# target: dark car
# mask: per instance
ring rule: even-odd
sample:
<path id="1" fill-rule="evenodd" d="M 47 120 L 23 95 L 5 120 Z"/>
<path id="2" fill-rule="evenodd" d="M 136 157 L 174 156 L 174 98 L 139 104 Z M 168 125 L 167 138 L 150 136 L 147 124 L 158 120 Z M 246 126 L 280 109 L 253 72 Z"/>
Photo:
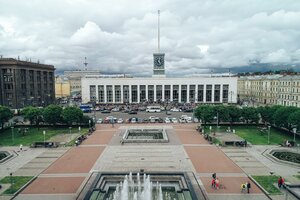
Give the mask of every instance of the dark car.
<path id="1" fill-rule="evenodd" d="M 137 111 L 133 110 L 131 110 L 127 113 L 130 114 L 137 114 Z"/>
<path id="2" fill-rule="evenodd" d="M 109 110 L 105 110 L 101 111 L 101 113 L 111 113 L 111 111 Z"/>

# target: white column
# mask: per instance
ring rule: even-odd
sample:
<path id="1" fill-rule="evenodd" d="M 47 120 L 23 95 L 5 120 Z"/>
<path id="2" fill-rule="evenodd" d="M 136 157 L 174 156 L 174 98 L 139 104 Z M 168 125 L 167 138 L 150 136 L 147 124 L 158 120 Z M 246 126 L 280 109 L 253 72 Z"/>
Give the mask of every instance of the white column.
<path id="1" fill-rule="evenodd" d="M 148 85 L 145 85 L 146 97 L 146 101 L 150 100 L 148 98 Z"/>
<path id="2" fill-rule="evenodd" d="M 104 85 L 104 103 L 107 103 L 107 87 L 106 89 L 107 85 Z"/>
<path id="3" fill-rule="evenodd" d="M 214 103 L 214 90 L 215 86 L 216 85 L 212 84 L 212 103 Z"/>
<path id="4" fill-rule="evenodd" d="M 123 94 L 123 85 L 121 85 L 121 102 L 124 103 Z"/>
<path id="5" fill-rule="evenodd" d="M 137 103 L 140 103 L 140 93 L 141 89 L 140 91 L 140 85 L 137 85 L 137 99 L 138 97 Z"/>
<path id="6" fill-rule="evenodd" d="M 204 84 L 203 87 L 203 103 L 206 103 L 206 84 Z"/>
<path id="7" fill-rule="evenodd" d="M 99 103 L 98 93 L 98 89 L 99 85 L 96 85 L 96 102 Z"/>
<path id="8" fill-rule="evenodd" d="M 154 101 L 156 101 L 156 85 L 154 85 Z"/>
<path id="9" fill-rule="evenodd" d="M 115 85 L 112 85 L 113 99 L 113 103 L 115 103 Z"/>
<path id="10" fill-rule="evenodd" d="M 186 102 L 189 103 L 190 102 L 189 95 L 189 89 L 190 85 L 187 85 L 187 98 Z"/>
<path id="11" fill-rule="evenodd" d="M 178 102 L 181 103 L 181 85 L 179 85 L 179 89 L 178 92 L 179 90 L 178 98 Z"/>
<path id="12" fill-rule="evenodd" d="M 165 99 L 165 85 L 162 85 L 162 101 L 166 100 Z"/>
<path id="13" fill-rule="evenodd" d="M 131 85 L 129 85 L 129 103 L 132 103 L 132 92 Z"/>
<path id="14" fill-rule="evenodd" d="M 223 103 L 223 84 L 221 84 L 220 87 L 220 103 Z"/>
<path id="15" fill-rule="evenodd" d="M 170 101 L 173 102 L 173 85 L 171 83 L 170 88 Z"/>
<path id="16" fill-rule="evenodd" d="M 196 84 L 195 87 L 195 103 L 198 103 L 198 84 Z"/>

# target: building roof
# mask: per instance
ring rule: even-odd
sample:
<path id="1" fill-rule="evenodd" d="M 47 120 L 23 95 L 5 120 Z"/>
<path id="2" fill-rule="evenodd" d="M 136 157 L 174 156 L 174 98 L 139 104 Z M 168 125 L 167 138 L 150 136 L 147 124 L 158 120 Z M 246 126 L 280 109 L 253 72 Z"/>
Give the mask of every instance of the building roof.
<path id="1" fill-rule="evenodd" d="M 37 62 L 24 61 L 12 58 L 0 58 L 0 67 L 9 66 L 13 65 L 14 66 L 18 66 L 33 67 L 40 68 L 51 69 L 55 70 L 54 66 L 53 65 L 43 64 L 42 64 L 38 62 L 36 63 Z"/>

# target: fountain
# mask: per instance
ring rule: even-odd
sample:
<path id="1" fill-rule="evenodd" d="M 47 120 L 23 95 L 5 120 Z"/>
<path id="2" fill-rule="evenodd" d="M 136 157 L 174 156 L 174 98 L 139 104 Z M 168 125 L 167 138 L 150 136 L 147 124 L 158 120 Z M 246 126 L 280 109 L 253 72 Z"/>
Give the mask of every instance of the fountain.
<path id="1" fill-rule="evenodd" d="M 163 200 L 163 198 L 161 184 L 156 183 L 156 187 L 154 191 L 153 184 L 150 180 L 150 175 L 143 174 L 143 181 L 141 184 L 140 175 L 139 173 L 137 173 L 137 178 L 136 182 L 134 181 L 132 177 L 132 173 L 130 171 L 129 176 L 125 175 L 124 181 L 117 185 L 115 191 L 113 195 L 113 200 L 136 200 L 140 199 L 147 200 L 152 200 L 153 198 L 159 200 Z"/>

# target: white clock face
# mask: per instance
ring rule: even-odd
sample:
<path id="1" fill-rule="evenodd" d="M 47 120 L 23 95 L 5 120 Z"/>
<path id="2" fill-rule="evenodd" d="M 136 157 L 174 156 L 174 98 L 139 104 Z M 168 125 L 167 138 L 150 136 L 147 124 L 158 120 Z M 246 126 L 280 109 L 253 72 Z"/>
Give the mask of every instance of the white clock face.
<path id="1" fill-rule="evenodd" d="M 155 58 L 155 62 L 154 60 L 156 66 L 161 67 L 164 65 L 164 61 L 163 57 L 159 57 L 159 56 Z"/>

